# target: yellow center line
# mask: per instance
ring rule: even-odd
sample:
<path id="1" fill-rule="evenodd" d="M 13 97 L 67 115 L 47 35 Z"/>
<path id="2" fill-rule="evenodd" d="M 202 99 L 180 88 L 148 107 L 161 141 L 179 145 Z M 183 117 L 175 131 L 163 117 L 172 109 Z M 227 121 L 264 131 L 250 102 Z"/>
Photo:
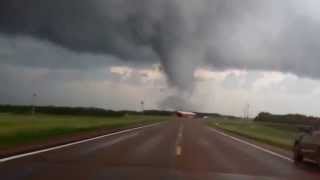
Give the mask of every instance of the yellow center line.
<path id="1" fill-rule="evenodd" d="M 179 128 L 178 137 L 177 136 L 176 147 L 176 156 L 180 156 L 182 154 L 182 150 L 181 143 L 183 136 L 183 126 L 182 124 Z"/>

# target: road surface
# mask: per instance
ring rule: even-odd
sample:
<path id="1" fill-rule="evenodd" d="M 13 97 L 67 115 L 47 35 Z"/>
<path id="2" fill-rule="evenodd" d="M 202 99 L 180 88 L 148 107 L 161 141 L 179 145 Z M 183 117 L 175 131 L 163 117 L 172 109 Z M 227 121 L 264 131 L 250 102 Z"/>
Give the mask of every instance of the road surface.
<path id="1" fill-rule="evenodd" d="M 235 179 L 239 180 L 244 179 L 301 179 L 305 180 L 314 179 L 320 179 L 320 170 L 314 165 L 310 163 L 306 163 L 298 166 L 287 160 L 263 151 L 244 143 L 240 142 L 211 130 L 201 120 L 191 119 L 177 119 L 159 125 L 135 130 L 102 138 L 47 152 L 32 155 L 0 163 L 0 179 L 24 179 L 41 180 L 46 179 L 50 180 L 77 179 L 137 179 L 141 180 L 158 179 Z"/>

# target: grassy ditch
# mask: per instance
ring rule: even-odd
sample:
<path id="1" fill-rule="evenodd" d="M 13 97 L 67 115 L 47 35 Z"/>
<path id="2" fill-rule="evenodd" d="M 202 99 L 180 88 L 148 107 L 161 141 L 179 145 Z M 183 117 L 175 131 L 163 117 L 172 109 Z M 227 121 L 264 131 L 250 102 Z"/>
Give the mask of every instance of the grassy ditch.
<path id="1" fill-rule="evenodd" d="M 34 142 L 47 140 L 51 138 L 60 136 L 82 132 L 94 131 L 98 129 L 110 129 L 123 128 L 135 125 L 142 124 L 147 124 L 159 122 L 171 119 L 167 116 L 134 116 L 112 117 L 79 116 L 53 115 L 44 115 L 38 114 L 35 116 L 25 115 L 21 115 L 5 113 L 0 113 L 0 148 L 7 148 L 22 144 Z"/>
<path id="2" fill-rule="evenodd" d="M 215 128 L 221 129 L 227 132 L 242 136 L 248 138 L 264 143 L 271 145 L 288 150 L 292 149 L 295 137 L 299 134 L 299 130 L 296 126 L 292 126 L 288 124 L 271 123 L 249 122 L 240 121 L 222 120 L 216 119 L 209 122 L 208 121 L 208 125 Z"/>

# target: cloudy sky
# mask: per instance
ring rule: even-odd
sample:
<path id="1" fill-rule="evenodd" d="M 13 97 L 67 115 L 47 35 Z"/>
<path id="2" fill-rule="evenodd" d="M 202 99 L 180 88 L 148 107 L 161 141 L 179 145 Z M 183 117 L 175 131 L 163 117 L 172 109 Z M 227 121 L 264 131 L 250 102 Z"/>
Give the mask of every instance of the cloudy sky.
<path id="1" fill-rule="evenodd" d="M 116 0 L 55 0 L 1 0 L 0 8 L 0 104 L 32 104 L 32 93 L 37 93 L 36 104 L 43 105 L 94 106 L 118 110 L 123 109 L 140 110 L 139 103 L 143 98 L 146 108 L 159 109 L 181 109 L 193 111 L 214 112 L 236 115 L 242 115 L 245 107 L 249 104 L 251 117 L 262 111 L 282 114 L 287 113 L 300 113 L 320 116 L 320 50 L 320 2 L 316 0 L 267 0 L 263 1 L 249 0 Z"/>

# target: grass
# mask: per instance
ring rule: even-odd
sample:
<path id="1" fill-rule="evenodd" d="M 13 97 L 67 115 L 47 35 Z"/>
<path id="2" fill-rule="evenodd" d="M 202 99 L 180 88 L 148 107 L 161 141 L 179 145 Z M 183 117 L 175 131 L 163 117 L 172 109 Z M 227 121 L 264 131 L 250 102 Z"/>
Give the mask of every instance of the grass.
<path id="1" fill-rule="evenodd" d="M 209 126 L 225 130 L 225 131 L 248 138 L 264 143 L 271 145 L 288 150 L 292 149 L 295 137 L 299 134 L 298 128 L 295 126 L 287 124 L 271 123 L 251 122 L 237 121 L 214 119 L 208 123 Z"/>
<path id="2" fill-rule="evenodd" d="M 122 128 L 143 123 L 154 123 L 162 121 L 169 119 L 168 117 L 152 116 L 136 116 L 114 117 L 101 117 L 79 116 L 65 116 L 43 115 L 39 114 L 33 117 L 29 115 L 21 115 L 4 113 L 0 113 L 0 148 L 9 148 L 20 144 L 24 144 L 34 142 L 47 140 L 51 138 L 70 134 L 82 132 L 93 131 L 97 129 L 107 129 Z"/>

